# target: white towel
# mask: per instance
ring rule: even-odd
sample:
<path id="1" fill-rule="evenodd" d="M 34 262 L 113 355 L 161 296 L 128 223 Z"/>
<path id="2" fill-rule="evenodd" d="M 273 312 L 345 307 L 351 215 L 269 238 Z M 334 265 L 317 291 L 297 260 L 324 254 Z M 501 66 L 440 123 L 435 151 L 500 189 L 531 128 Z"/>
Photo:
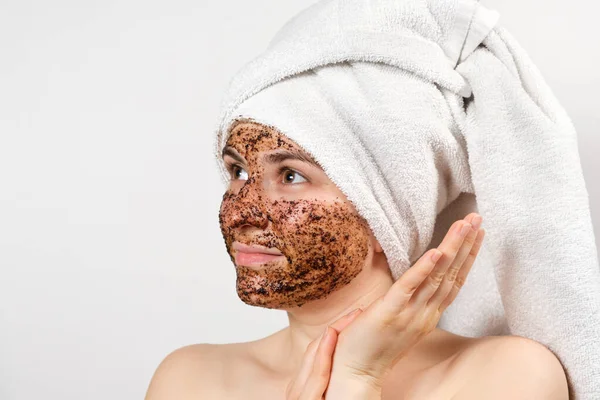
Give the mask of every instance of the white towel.
<path id="1" fill-rule="evenodd" d="M 470 337 L 511 334 L 527 337 L 545 345 L 558 356 L 567 374 L 571 399 L 600 400 L 600 272 L 585 183 L 581 169 L 574 126 L 526 52 L 508 32 L 497 24 L 499 13 L 481 6 L 476 0 L 324 0 L 310 6 L 283 26 L 264 52 L 243 67 L 231 81 L 222 103 L 214 151 L 225 184 L 229 177 L 220 160 L 228 132 L 236 121 L 248 119 L 275 127 L 309 152 L 369 223 L 387 257 L 394 279 L 403 274 L 425 251 L 438 245 L 451 223 L 476 210 L 483 216 L 487 237 L 461 293 L 443 315 L 438 327 Z"/>

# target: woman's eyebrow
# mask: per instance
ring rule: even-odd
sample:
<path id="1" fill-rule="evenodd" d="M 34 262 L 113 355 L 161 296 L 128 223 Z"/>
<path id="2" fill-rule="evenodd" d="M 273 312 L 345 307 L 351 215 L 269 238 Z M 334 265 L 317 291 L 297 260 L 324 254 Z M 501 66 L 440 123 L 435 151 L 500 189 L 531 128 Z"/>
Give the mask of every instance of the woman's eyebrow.
<path id="1" fill-rule="evenodd" d="M 222 154 L 222 158 L 224 158 L 226 154 L 227 155 L 234 159 L 236 161 L 242 164 L 246 164 L 243 158 L 231 147 L 227 146 L 223 149 Z"/>
<path id="2" fill-rule="evenodd" d="M 297 151 L 282 150 L 278 150 L 278 151 L 266 154 L 263 156 L 263 160 L 268 163 L 274 163 L 272 164 L 280 163 L 286 160 L 297 160 L 308 163 L 322 170 L 322 168 L 313 158 L 301 152 Z M 222 152 L 222 157 L 228 155 L 236 161 L 242 164 L 245 164 L 245 160 L 230 146 L 226 146 Z"/>
<path id="3" fill-rule="evenodd" d="M 297 160 L 308 163 L 322 170 L 322 168 L 313 158 L 301 152 L 296 151 L 282 150 L 266 154 L 263 157 L 264 161 L 268 163 L 280 163 L 286 160 Z"/>

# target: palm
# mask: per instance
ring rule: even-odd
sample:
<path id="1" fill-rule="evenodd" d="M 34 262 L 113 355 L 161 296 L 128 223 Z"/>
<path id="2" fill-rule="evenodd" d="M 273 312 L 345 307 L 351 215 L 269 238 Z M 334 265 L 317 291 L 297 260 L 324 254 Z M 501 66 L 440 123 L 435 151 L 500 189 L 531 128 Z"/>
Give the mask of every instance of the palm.
<path id="1" fill-rule="evenodd" d="M 329 334 L 322 339 L 315 339 L 308 347 L 301 367 L 296 377 L 288 385 L 286 399 L 322 399 L 325 394 L 330 398 L 346 398 L 349 392 L 354 392 L 349 382 L 358 382 L 359 386 L 367 389 L 369 398 L 381 398 L 380 393 L 386 373 L 421 339 L 434 330 L 445 309 L 451 304 L 464 283 L 482 243 L 485 232 L 477 223 L 462 234 L 457 233 L 465 222 L 471 222 L 478 215 L 474 213 L 453 224 L 440 246 L 425 253 L 386 293 L 362 311 L 342 317 L 328 328 Z M 430 258 L 435 253 L 441 254 L 439 260 Z"/>
<path id="2" fill-rule="evenodd" d="M 332 377 L 337 373 L 371 377 L 375 380 L 382 379 L 392 367 L 417 343 L 435 329 L 444 311 L 453 301 L 464 282 L 478 252 L 485 233 L 483 229 L 471 229 L 463 237 L 455 231 L 456 225 L 460 225 L 460 221 L 453 225 L 448 234 L 438 248 L 443 254 L 437 262 L 432 261 L 430 257 L 434 249 L 425 253 L 402 277 L 391 286 L 387 293 L 374 302 L 339 334 L 333 361 Z"/>

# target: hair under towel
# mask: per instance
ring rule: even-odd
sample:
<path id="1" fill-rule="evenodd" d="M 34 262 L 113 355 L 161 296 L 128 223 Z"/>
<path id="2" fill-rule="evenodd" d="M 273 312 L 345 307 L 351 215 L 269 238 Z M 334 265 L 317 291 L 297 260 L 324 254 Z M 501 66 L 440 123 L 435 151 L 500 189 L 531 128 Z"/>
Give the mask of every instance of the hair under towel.
<path id="1" fill-rule="evenodd" d="M 220 157 L 229 133 L 237 122 L 248 120 L 272 126 L 299 144 L 320 163 L 328 176 L 345 194 L 369 224 L 386 255 L 394 279 L 399 278 L 425 251 L 440 244 L 450 224 L 475 210 L 483 216 L 487 236 L 461 293 L 444 313 L 437 327 L 471 337 L 509 334 L 523 336 L 543 344 L 556 354 L 566 370 L 571 399 L 600 400 L 600 273 L 586 187 L 581 169 L 575 129 L 566 113 L 525 51 L 498 22 L 499 13 L 482 6 L 475 0 L 323 0 L 307 8 L 284 25 L 260 55 L 242 67 L 232 79 L 224 97 L 216 134 L 215 153 L 224 184 L 230 180 Z"/>

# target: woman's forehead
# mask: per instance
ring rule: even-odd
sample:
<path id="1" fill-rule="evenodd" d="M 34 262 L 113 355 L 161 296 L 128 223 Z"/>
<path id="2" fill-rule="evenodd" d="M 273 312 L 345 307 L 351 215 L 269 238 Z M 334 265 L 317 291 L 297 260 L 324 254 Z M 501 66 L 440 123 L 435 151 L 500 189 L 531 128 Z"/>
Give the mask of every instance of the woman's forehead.
<path id="1" fill-rule="evenodd" d="M 240 122 L 235 125 L 230 134 L 226 142 L 226 146 L 223 154 L 227 153 L 228 148 L 233 148 L 243 157 L 263 152 L 279 150 L 286 151 L 290 151 L 304 155 L 308 158 L 313 159 L 299 145 L 275 128 L 254 122 Z"/>
<path id="2" fill-rule="evenodd" d="M 265 142 L 275 141 L 279 144 L 284 145 L 291 145 L 298 146 L 294 142 L 276 128 L 255 122 L 238 122 L 232 129 L 227 141 L 228 146 L 236 143 L 248 141 L 257 142 Z"/>

